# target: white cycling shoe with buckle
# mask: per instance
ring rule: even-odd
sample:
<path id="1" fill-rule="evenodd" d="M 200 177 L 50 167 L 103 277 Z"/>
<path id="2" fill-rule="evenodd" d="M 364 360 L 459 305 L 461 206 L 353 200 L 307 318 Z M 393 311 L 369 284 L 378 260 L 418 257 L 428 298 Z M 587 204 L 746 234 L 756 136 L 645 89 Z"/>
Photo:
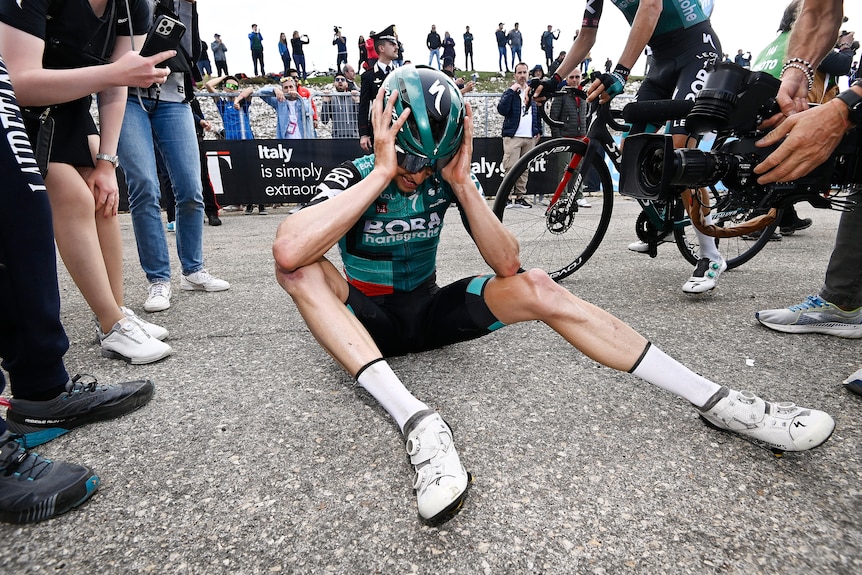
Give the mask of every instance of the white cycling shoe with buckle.
<path id="1" fill-rule="evenodd" d="M 791 402 L 768 402 L 749 391 L 735 391 L 723 386 L 705 406 L 699 409 L 701 417 L 710 425 L 720 429 L 737 433 L 769 448 L 777 454 L 787 451 L 793 452 L 809 450 L 822 444 L 830 437 L 836 424 L 830 415 L 822 411 L 800 407 Z"/>
<path id="2" fill-rule="evenodd" d="M 414 487 L 417 497 L 418 511 L 422 520 L 429 524 L 437 524 L 447 520 L 456 514 L 460 509 L 466 496 L 467 488 L 472 479 L 461 463 L 455 447 L 451 430 L 438 413 L 430 410 L 424 410 L 412 416 L 403 429 L 406 440 L 405 447 L 415 470 Z"/>

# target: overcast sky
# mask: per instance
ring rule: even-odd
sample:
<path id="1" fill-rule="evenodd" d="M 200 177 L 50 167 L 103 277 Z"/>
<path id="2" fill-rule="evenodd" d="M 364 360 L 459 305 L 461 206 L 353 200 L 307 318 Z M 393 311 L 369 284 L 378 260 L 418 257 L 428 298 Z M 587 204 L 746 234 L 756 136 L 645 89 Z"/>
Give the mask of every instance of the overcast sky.
<path id="1" fill-rule="evenodd" d="M 247 35 L 252 23 L 257 23 L 264 40 L 266 70 L 270 72 L 281 71 L 282 66 L 277 47 L 279 34 L 284 31 L 289 38 L 294 30 L 308 35 L 311 43 L 305 47 L 308 70 L 334 68 L 336 51 L 332 43 L 334 25 L 340 26 L 348 40 L 349 60 L 355 67 L 358 59 L 357 38 L 395 23 L 407 57 L 415 63 L 427 63 L 426 36 L 433 23 L 442 37 L 447 30 L 457 42 L 456 66 L 464 68 L 462 35 L 468 24 L 474 36 L 474 54 L 477 71 L 497 70 L 497 51 L 494 33 L 499 22 L 504 22 L 507 30 L 517 21 L 524 37 L 523 58 L 529 65 L 544 64 L 544 56 L 539 46 L 540 35 L 549 24 L 561 30 L 560 39 L 555 42 L 555 51 L 568 50 L 575 32 L 580 27 L 585 1 L 549 2 L 532 6 L 519 2 L 469 2 L 449 0 L 436 0 L 432 2 L 394 2 L 390 17 L 379 16 L 385 10 L 370 10 L 368 4 L 350 0 L 326 0 L 320 3 L 304 1 L 299 5 L 281 0 L 198 0 L 201 38 L 210 42 L 217 31 L 228 48 L 228 64 L 231 72 L 253 72 Z M 712 21 L 724 51 L 732 56 L 740 49 L 756 54 L 773 38 L 786 2 L 782 0 L 715 0 Z M 592 58 L 601 65 L 609 56 L 615 64 L 630 29 L 621 12 L 607 1 Z M 859 33 L 857 39 L 862 40 L 862 1 L 845 0 L 845 13 L 850 19 L 844 26 Z M 642 57 L 635 66 L 634 73 L 642 73 L 644 62 Z"/>

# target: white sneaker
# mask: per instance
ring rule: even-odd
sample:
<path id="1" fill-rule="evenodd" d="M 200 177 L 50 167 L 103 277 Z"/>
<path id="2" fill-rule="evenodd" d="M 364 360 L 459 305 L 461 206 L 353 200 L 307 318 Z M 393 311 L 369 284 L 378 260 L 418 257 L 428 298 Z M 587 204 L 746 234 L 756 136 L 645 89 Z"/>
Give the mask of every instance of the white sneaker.
<path id="1" fill-rule="evenodd" d="M 649 249 L 648 243 L 641 241 L 635 241 L 637 242 L 630 243 L 627 247 L 628 250 L 639 253 L 647 253 Z"/>
<path id="2" fill-rule="evenodd" d="M 749 391 L 735 391 L 723 386 L 700 411 L 700 416 L 708 423 L 720 429 L 734 432 L 765 445 L 777 453 L 788 451 L 802 451 L 814 448 L 825 442 L 831 435 L 835 426 L 834 421 L 826 412 L 798 407 L 792 402 L 767 402 Z"/>
<path id="3" fill-rule="evenodd" d="M 151 336 L 158 340 L 162 341 L 167 337 L 169 333 L 167 329 L 163 327 L 146 321 L 138 316 L 130 309 L 122 305 L 120 309 L 128 319 L 135 323 Z"/>
<path id="4" fill-rule="evenodd" d="M 123 360 L 134 365 L 148 364 L 164 358 L 172 353 L 172 347 L 152 337 L 133 321 L 124 318 L 115 324 L 109 333 L 101 335 L 101 352 L 103 357 Z"/>
<path id="5" fill-rule="evenodd" d="M 181 278 L 181 289 L 189 291 L 201 291 L 214 292 L 229 290 L 230 285 L 227 281 L 216 278 L 210 275 L 206 269 L 202 269 L 189 275 L 183 275 Z"/>
<path id="6" fill-rule="evenodd" d="M 701 258 L 689 280 L 682 285 L 682 292 L 696 294 L 712 290 L 716 287 L 718 279 L 722 272 L 727 269 L 727 263 L 723 258 L 719 261 L 710 260 L 707 258 Z"/>
<path id="7" fill-rule="evenodd" d="M 148 288 L 148 296 L 143 306 L 144 310 L 148 312 L 156 312 L 165 310 L 170 308 L 171 290 L 171 286 L 170 281 L 158 281 L 151 282 Z"/>
<path id="8" fill-rule="evenodd" d="M 847 390 L 857 394 L 862 395 L 862 368 L 861 368 L 852 374 L 846 379 L 842 382 Z"/>
<path id="9" fill-rule="evenodd" d="M 406 449 L 416 472 L 413 486 L 417 496 L 418 511 L 421 519 L 430 524 L 436 524 L 451 518 L 462 506 L 471 477 L 461 463 L 455 448 L 451 430 L 438 413 L 428 410 L 414 414 L 405 426 Z"/>
<path id="10" fill-rule="evenodd" d="M 590 203 L 584 198 L 582 198 L 577 200 L 577 204 L 579 207 L 586 208 L 590 208 L 592 207 Z"/>

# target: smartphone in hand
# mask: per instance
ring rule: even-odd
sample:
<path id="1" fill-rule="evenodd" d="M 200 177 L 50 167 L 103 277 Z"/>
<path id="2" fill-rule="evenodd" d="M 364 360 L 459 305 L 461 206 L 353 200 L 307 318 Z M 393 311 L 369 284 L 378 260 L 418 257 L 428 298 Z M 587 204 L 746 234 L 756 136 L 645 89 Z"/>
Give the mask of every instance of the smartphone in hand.
<path id="1" fill-rule="evenodd" d="M 146 38 L 140 52 L 141 56 L 150 56 L 168 50 L 178 50 L 181 39 L 186 31 L 186 27 L 179 21 L 164 15 L 158 17 Z M 158 67 L 167 67 L 170 59 L 157 64 Z"/>

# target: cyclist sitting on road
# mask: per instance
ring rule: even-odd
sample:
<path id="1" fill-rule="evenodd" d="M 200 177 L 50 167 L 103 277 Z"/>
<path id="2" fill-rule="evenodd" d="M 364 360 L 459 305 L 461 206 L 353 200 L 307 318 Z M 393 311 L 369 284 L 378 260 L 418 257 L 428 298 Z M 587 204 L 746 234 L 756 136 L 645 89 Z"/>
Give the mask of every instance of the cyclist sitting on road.
<path id="1" fill-rule="evenodd" d="M 580 351 L 606 366 L 629 372 L 693 403 L 707 422 L 772 447 L 789 451 L 808 450 L 826 441 L 835 423 L 825 412 L 763 401 L 752 393 L 732 391 L 693 372 L 665 354 L 616 317 L 576 297 L 538 268 L 520 273 L 518 242 L 490 210 L 478 181 L 471 172 L 473 117 L 456 86 L 443 74 L 428 67 L 408 65 L 390 73 L 373 104 L 374 154 L 340 165 L 324 178 L 314 199 L 280 224 L 273 248 L 277 280 L 294 301 L 316 340 L 391 416 L 402 431 L 416 475 L 414 483 L 420 517 L 431 524 L 447 519 L 461 507 L 470 479 L 454 446 L 451 430 L 438 413 L 409 393 L 384 357 L 424 351 L 484 336 L 511 323 L 542 320 Z M 436 252 L 447 209 L 453 203 L 459 207 L 462 220 L 492 273 L 468 277 L 441 288 L 436 284 Z M 324 255 L 336 244 L 340 249 L 345 278 Z"/>
<path id="2" fill-rule="evenodd" d="M 693 99 L 704 83 L 708 66 L 719 61 L 722 51 L 718 38 L 711 27 L 708 17 L 697 2 L 692 2 L 685 12 L 676 0 L 609 0 L 623 11 L 632 28 L 625 46 L 616 66 L 611 74 L 603 74 L 588 87 L 589 102 L 598 98 L 604 102 L 623 92 L 631 68 L 648 44 L 653 50 L 654 63 L 637 92 L 637 101 L 668 99 Z M 543 92 L 555 89 L 557 84 L 581 63 L 594 45 L 605 0 L 592 0 L 587 6 L 580 31 L 553 79 L 543 84 Z M 685 293 L 702 293 L 716 288 L 718 278 L 727 266 L 716 245 L 715 239 L 704 234 L 695 228 L 700 248 L 700 259 L 693 274 L 681 287 Z M 675 147 L 688 147 L 697 143 L 686 131 L 683 119 L 669 123 L 667 133 L 672 134 Z M 648 252 L 648 245 L 642 241 L 629 245 L 630 250 L 644 253 Z M 632 126 L 632 132 L 643 131 L 646 127 Z"/>

